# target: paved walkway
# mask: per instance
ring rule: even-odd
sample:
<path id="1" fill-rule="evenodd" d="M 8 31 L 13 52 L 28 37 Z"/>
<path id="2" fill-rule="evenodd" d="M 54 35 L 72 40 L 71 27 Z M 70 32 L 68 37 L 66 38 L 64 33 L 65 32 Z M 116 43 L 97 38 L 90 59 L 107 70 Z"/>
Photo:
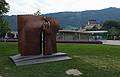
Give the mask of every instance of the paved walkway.
<path id="1" fill-rule="evenodd" d="M 120 40 L 100 40 L 104 43 L 102 44 L 114 45 L 120 45 Z"/>

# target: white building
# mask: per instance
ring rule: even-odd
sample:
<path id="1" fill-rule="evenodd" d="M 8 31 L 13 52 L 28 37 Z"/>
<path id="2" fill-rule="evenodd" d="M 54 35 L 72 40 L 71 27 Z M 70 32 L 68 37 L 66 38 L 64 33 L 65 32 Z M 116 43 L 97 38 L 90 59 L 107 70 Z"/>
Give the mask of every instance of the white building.
<path id="1" fill-rule="evenodd" d="M 96 22 L 98 21 L 94 20 L 89 20 L 85 27 L 84 26 L 84 30 L 90 30 L 94 28 L 94 27 L 98 29 L 98 30 L 101 29 L 102 26 L 100 26 L 102 25 Z"/>

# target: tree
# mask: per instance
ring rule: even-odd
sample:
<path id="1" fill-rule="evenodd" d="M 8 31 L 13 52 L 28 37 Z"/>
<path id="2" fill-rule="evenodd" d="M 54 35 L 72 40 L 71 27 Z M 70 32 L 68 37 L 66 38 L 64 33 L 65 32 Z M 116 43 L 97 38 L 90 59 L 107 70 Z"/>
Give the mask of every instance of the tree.
<path id="1" fill-rule="evenodd" d="M 36 16 L 40 16 L 41 14 L 41 10 L 39 10 L 35 13 L 33 14 Z"/>
<path id="2" fill-rule="evenodd" d="M 9 10 L 9 4 L 4 0 L 0 0 L 0 37 L 2 37 L 3 38 L 8 31 L 10 31 L 9 25 L 7 21 L 4 17 L 4 16 Z"/>
<path id="3" fill-rule="evenodd" d="M 8 12 L 9 10 L 9 4 L 4 0 L 0 0 L 0 16 L 1 16 Z"/>
<path id="4" fill-rule="evenodd" d="M 108 35 L 113 38 L 110 39 L 116 39 L 114 37 L 118 38 L 120 35 L 120 21 L 111 20 L 107 20 L 109 21 L 105 21 L 103 24 L 102 30 L 103 28 L 103 30 L 107 30 L 108 31 Z"/>
<path id="5" fill-rule="evenodd" d="M 0 34 L 1 38 L 4 38 L 5 34 L 10 31 L 9 25 L 7 21 L 5 19 L 1 19 L 0 22 Z"/>
<path id="6" fill-rule="evenodd" d="M 108 20 L 104 22 L 103 25 L 102 29 L 107 30 L 113 28 L 111 27 L 120 28 L 120 22 L 118 21 L 112 20 Z"/>

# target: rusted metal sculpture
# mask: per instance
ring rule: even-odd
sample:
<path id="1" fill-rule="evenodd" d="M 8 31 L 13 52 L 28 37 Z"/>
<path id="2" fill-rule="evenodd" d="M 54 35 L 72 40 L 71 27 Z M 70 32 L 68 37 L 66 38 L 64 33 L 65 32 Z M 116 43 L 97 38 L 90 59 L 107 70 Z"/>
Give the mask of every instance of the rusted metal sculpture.
<path id="1" fill-rule="evenodd" d="M 19 41 L 18 45 L 19 43 L 19 52 L 22 53 L 20 54 L 25 56 L 30 55 L 37 55 L 42 54 L 42 51 L 44 55 L 49 55 L 53 53 L 57 52 L 56 43 L 56 34 L 59 26 L 57 21 L 55 19 L 48 17 L 43 16 L 39 16 L 25 15 L 26 16 L 22 15 L 19 15 L 18 18 L 18 29 Z M 43 47 L 42 44 L 42 37 L 43 39 Z"/>
<path id="2" fill-rule="evenodd" d="M 57 21 L 53 18 L 45 16 L 41 16 L 25 15 L 18 15 L 18 45 L 18 49 L 20 54 L 14 56 L 10 56 L 10 59 L 17 65 L 23 65 L 32 64 L 48 62 L 61 60 L 72 59 L 69 57 L 64 53 L 57 52 L 56 39 L 56 34 L 58 30 L 59 25 Z"/>

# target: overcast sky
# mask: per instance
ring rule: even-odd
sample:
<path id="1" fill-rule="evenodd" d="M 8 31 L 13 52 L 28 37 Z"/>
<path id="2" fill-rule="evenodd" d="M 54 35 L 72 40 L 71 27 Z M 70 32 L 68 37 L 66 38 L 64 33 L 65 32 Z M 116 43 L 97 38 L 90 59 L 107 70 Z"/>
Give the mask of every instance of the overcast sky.
<path id="1" fill-rule="evenodd" d="M 11 15 L 24 14 L 31 14 L 35 13 L 38 9 L 40 9 L 42 14 L 51 13 L 57 12 L 70 11 L 78 11 L 93 10 L 97 10 L 106 8 L 111 7 L 115 7 L 120 8 L 120 0 L 5 0 L 9 3 L 10 7 L 10 12 L 7 14 Z"/>

